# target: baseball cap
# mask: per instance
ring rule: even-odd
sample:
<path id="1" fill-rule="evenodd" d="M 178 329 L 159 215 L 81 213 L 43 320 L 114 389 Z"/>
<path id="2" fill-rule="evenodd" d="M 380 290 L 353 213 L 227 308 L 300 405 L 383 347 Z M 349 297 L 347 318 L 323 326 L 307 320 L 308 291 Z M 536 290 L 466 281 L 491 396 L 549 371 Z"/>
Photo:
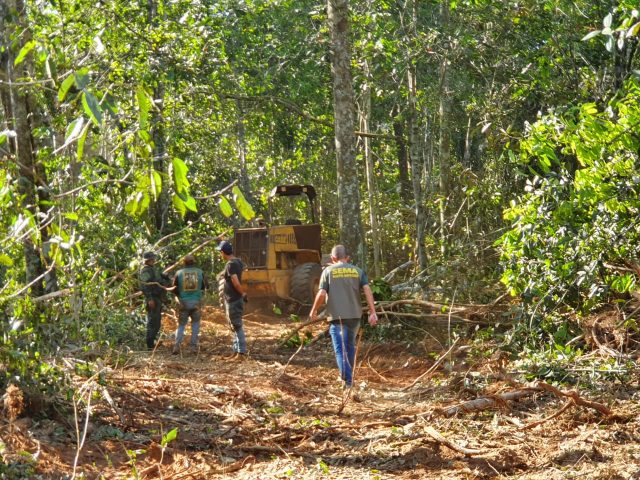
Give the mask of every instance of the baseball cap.
<path id="1" fill-rule="evenodd" d="M 144 260 L 155 259 L 157 258 L 157 256 L 154 252 L 150 251 L 148 251 L 143 253 L 143 258 Z"/>
<path id="2" fill-rule="evenodd" d="M 233 253 L 233 248 L 230 242 L 226 241 L 223 241 L 218 245 L 217 250 L 221 251 L 226 254 L 229 255 Z"/>

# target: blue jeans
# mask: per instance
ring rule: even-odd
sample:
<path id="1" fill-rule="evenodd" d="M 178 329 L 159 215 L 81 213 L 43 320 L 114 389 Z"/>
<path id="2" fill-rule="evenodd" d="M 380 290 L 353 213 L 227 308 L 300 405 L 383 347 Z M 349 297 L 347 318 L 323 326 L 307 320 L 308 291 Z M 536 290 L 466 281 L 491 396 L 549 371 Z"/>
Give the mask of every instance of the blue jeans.
<path id="1" fill-rule="evenodd" d="M 191 337 L 190 344 L 194 347 L 198 345 L 198 338 L 200 326 L 201 312 L 199 302 L 193 301 L 194 302 L 185 301 L 180 304 L 179 318 L 178 321 L 178 327 L 176 332 L 175 345 L 178 346 L 182 343 L 185 331 L 189 318 L 191 318 Z"/>
<path id="2" fill-rule="evenodd" d="M 229 323 L 234 332 L 233 351 L 244 354 L 247 352 L 245 335 L 243 327 L 244 300 L 241 298 L 231 302 L 225 302 L 226 314 Z"/>
<path id="3" fill-rule="evenodd" d="M 341 379 L 345 382 L 345 387 L 351 387 L 353 380 L 353 370 L 355 361 L 356 347 L 356 339 L 360 326 L 360 318 L 355 319 L 332 320 L 329 331 L 332 341 L 337 364 L 340 374 Z"/>

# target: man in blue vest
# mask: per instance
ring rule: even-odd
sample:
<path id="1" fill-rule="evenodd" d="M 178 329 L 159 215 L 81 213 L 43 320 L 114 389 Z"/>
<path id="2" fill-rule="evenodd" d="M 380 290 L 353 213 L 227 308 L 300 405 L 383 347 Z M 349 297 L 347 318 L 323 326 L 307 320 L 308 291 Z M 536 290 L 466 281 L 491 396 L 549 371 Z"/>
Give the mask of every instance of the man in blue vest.
<path id="1" fill-rule="evenodd" d="M 191 317 L 191 332 L 190 349 L 197 353 L 201 314 L 201 307 L 202 299 L 206 284 L 202 270 L 195 266 L 195 259 L 193 255 L 189 254 L 183 258 L 184 268 L 180 269 L 176 274 L 173 281 L 174 291 L 179 303 L 179 310 L 178 327 L 176 333 L 175 344 L 172 353 L 175 355 L 180 353 L 180 346 L 183 340 L 186 326 Z"/>

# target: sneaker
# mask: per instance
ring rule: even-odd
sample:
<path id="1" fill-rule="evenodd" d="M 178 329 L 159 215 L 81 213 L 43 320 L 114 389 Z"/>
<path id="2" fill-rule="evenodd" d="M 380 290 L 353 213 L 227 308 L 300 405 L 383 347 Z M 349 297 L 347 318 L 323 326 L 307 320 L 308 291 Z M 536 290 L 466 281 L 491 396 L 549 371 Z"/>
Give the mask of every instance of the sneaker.
<path id="1" fill-rule="evenodd" d="M 189 348 L 189 352 L 197 354 L 199 351 L 199 346 L 197 345 L 190 345 Z"/>
<path id="2" fill-rule="evenodd" d="M 175 345 L 172 350 L 172 355 L 176 355 L 180 354 L 180 347 L 177 345 Z"/>

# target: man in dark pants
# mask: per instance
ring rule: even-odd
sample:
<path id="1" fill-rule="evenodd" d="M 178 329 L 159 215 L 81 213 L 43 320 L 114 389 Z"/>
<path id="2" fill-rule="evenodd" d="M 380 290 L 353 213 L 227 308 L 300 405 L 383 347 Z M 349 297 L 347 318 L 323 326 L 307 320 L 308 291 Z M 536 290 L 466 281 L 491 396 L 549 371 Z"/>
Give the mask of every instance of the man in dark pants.
<path id="1" fill-rule="evenodd" d="M 180 353 L 180 346 L 183 340 L 185 331 L 189 318 L 191 318 L 191 329 L 190 350 L 197 353 L 198 347 L 198 338 L 200 326 L 202 297 L 206 286 L 206 282 L 204 276 L 203 271 L 195 265 L 195 259 L 193 255 L 189 254 L 183 258 L 184 268 L 180 269 L 176 274 L 173 281 L 174 292 L 179 301 L 179 316 L 174 347 L 172 352 L 174 355 Z"/>
<path id="2" fill-rule="evenodd" d="M 220 252 L 222 257 L 226 262 L 224 271 L 222 273 L 224 280 L 224 291 L 225 307 L 227 319 L 233 330 L 235 335 L 233 345 L 234 354 L 232 358 L 239 360 L 246 358 L 247 349 L 243 323 L 244 304 L 247 300 L 245 289 L 241 282 L 244 265 L 240 259 L 236 258 L 233 254 L 233 246 L 227 241 L 222 241 L 217 248 Z"/>
<path id="3" fill-rule="evenodd" d="M 332 341 L 338 369 L 345 388 L 352 388 L 356 348 L 356 338 L 361 324 L 362 309 L 360 290 L 364 292 L 369 309 L 369 324 L 374 327 L 378 320 L 375 308 L 373 295 L 368 283 L 368 279 L 363 270 L 349 262 L 349 257 L 343 245 L 336 245 L 332 250 L 331 255 L 332 265 L 328 266 L 323 272 L 320 280 L 319 289 L 310 312 L 310 318 L 316 321 L 318 308 L 326 301 L 330 327 L 329 331 Z"/>
<path id="4" fill-rule="evenodd" d="M 140 290 L 144 293 L 147 316 L 146 335 L 146 342 L 148 350 L 153 350 L 161 325 L 161 317 L 163 301 L 166 297 L 166 286 L 170 285 L 170 278 L 159 270 L 155 265 L 157 257 L 155 253 L 150 251 L 143 254 L 144 265 L 139 273 Z"/>

